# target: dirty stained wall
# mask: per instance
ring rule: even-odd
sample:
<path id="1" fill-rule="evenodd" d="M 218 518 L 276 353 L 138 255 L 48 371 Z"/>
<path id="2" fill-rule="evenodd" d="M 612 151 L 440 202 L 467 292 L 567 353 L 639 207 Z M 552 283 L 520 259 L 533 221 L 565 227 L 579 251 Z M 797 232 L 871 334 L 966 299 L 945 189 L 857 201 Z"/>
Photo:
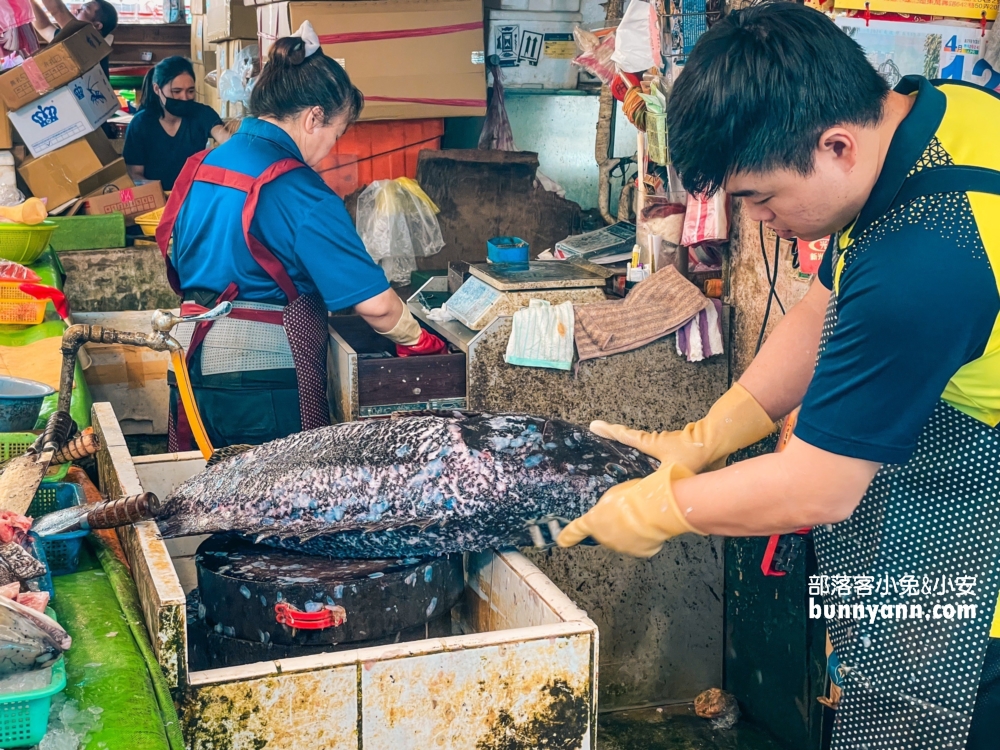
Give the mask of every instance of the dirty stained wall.
<path id="1" fill-rule="evenodd" d="M 75 312 L 98 312 L 148 310 L 177 307 L 180 299 L 171 289 L 167 280 L 164 261 L 157 247 L 151 243 L 127 248 L 61 252 L 58 257 L 66 273 L 64 290 L 71 310 Z"/>
<path id="2" fill-rule="evenodd" d="M 734 199 L 733 204 L 729 266 L 729 301 L 734 309 L 731 341 L 732 345 L 731 363 L 733 381 L 737 380 L 752 360 L 765 311 L 769 289 L 761 249 L 759 223 L 751 220 L 742 208 L 742 200 Z M 779 267 L 776 289 L 779 298 L 787 310 L 804 295 L 808 287 L 808 282 L 797 269 L 792 268 L 792 243 L 781 241 L 779 255 Z M 764 229 L 764 245 L 772 274 L 775 236 L 770 230 Z M 776 303 L 772 301 L 765 337 L 784 316 Z"/>

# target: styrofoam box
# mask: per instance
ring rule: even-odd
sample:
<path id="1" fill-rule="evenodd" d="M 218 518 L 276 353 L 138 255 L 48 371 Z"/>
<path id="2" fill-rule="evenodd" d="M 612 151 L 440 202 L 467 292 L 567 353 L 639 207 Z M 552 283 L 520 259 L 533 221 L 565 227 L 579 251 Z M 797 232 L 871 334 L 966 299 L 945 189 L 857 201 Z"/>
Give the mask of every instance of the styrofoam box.
<path id="1" fill-rule="evenodd" d="M 13 125 L 33 156 L 37 158 L 51 152 L 96 130 L 119 108 L 119 102 L 99 64 L 65 86 L 8 114 Z"/>
<path id="2" fill-rule="evenodd" d="M 505 88 L 576 89 L 579 68 L 571 63 L 578 51 L 573 38 L 573 28 L 582 22 L 582 14 L 567 12 L 542 12 L 499 10 L 490 9 L 489 14 L 489 55 L 498 55 L 503 74 L 502 82 Z M 546 2 L 549 0 L 527 0 L 527 2 Z"/>
<path id="3" fill-rule="evenodd" d="M 305 746 L 332 750 L 465 749 L 490 746 L 507 732 L 502 716 L 557 722 L 562 747 L 594 750 L 596 729 L 599 637 L 597 626 L 529 560 L 515 551 L 470 553 L 466 558 L 466 588 L 462 605 L 452 611 L 452 635 L 387 645 L 356 648 L 288 659 L 274 658 L 239 666 L 190 672 L 185 618 L 186 594 L 198 584 L 194 556 L 203 536 L 163 540 L 154 521 L 143 521 L 117 530 L 129 562 L 154 652 L 177 701 L 186 748 L 215 748 L 219 737 L 227 737 L 233 750 L 262 747 L 272 750 L 299 750 Z M 102 492 L 113 498 L 149 491 L 161 497 L 206 466 L 199 452 L 132 457 L 110 403 L 94 403 L 93 423 L 102 445 L 98 458 Z"/>

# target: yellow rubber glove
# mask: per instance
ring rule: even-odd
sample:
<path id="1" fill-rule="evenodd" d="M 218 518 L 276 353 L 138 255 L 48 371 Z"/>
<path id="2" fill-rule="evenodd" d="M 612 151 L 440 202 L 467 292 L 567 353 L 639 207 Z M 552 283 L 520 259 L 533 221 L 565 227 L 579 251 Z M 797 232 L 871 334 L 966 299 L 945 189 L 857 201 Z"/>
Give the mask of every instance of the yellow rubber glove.
<path id="1" fill-rule="evenodd" d="M 402 309 L 402 314 L 394 327 L 390 330 L 385 332 L 376 331 L 381 335 L 387 338 L 398 345 L 411 346 L 417 344 L 421 336 L 421 328 L 419 324 L 413 316 L 408 306 L 404 303 Z"/>
<path id="2" fill-rule="evenodd" d="M 645 432 L 601 421 L 592 422 L 589 430 L 602 437 L 609 438 L 630 446 L 665 463 L 679 463 L 696 473 L 722 468 L 733 451 L 746 447 L 762 439 L 774 431 L 775 425 L 766 412 L 748 391 L 737 383 L 718 400 L 703 419 L 687 424 L 683 429 L 671 432 Z"/>
<path id="3" fill-rule="evenodd" d="M 565 527 L 556 540 L 561 547 L 572 547 L 589 536 L 605 546 L 619 552 L 637 557 L 651 557 L 659 551 L 667 539 L 688 532 L 706 535 L 688 522 L 675 500 L 672 487 L 672 481 L 693 476 L 693 472 L 678 463 L 664 465 L 657 471 L 647 477 L 622 483 L 608 490 L 591 510 Z"/>

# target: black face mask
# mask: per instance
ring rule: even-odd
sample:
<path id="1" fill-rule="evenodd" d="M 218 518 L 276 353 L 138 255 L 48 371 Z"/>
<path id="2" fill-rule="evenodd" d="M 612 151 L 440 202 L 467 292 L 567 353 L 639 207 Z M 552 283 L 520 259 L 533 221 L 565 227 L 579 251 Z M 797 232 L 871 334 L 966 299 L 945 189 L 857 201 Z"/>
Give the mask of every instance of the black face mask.
<path id="1" fill-rule="evenodd" d="M 197 107 L 197 102 L 193 100 L 184 100 L 166 97 L 164 106 L 167 112 L 174 116 L 182 118 L 193 116 Z"/>

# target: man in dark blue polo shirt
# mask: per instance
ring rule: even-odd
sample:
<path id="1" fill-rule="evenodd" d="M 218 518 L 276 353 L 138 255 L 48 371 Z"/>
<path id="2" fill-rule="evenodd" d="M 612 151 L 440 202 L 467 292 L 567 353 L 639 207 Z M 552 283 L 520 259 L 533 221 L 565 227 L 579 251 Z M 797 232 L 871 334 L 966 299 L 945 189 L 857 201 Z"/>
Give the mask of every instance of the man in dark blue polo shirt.
<path id="1" fill-rule="evenodd" d="M 777 326 L 747 371 L 704 419 L 674 433 L 649 434 L 596 422 L 593 431 L 635 446 L 664 462 L 652 476 L 612 488 L 595 508 L 566 528 L 558 541 L 568 546 L 590 536 L 619 551 L 642 556 L 654 555 L 669 538 L 687 532 L 742 536 L 770 535 L 812 526 L 821 574 L 835 581 L 822 606 L 845 683 L 831 745 L 838 750 L 995 749 L 1000 735 L 1000 641 L 989 639 L 1000 583 L 1000 387 L 1000 143 L 987 125 L 1000 121 L 1000 96 L 974 86 L 909 77 L 890 92 L 857 45 L 823 15 L 799 4 L 777 2 L 732 12 L 700 39 L 671 93 L 667 117 L 672 160 L 690 192 L 725 190 L 742 199 L 746 215 L 771 227 L 780 237 L 813 240 L 834 234 L 817 280 Z M 760 439 L 796 407 L 801 407 L 795 433 L 784 450 L 711 471 L 732 451 Z"/>

